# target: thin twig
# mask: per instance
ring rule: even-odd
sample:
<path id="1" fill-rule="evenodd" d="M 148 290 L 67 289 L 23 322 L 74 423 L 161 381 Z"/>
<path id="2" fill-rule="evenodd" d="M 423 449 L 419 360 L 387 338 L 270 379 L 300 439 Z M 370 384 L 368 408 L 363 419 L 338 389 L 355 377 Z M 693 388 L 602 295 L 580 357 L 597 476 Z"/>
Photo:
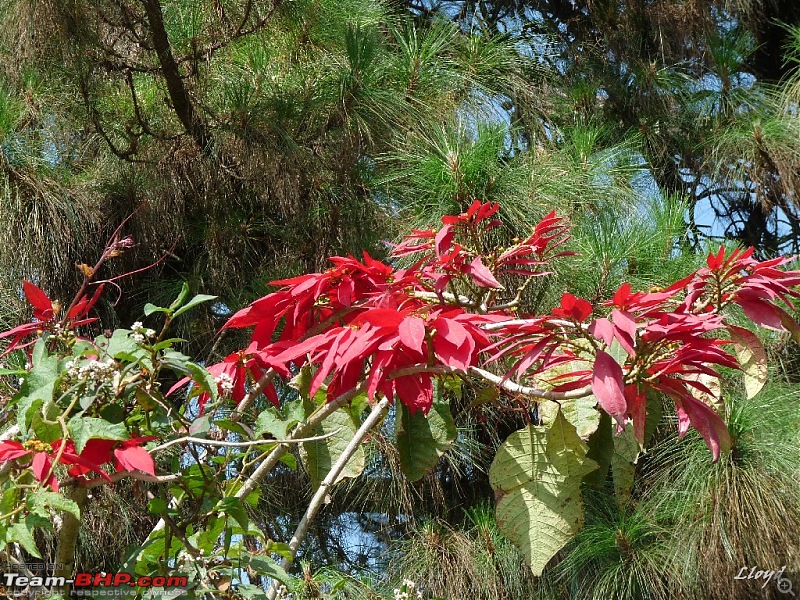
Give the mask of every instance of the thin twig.
<path id="1" fill-rule="evenodd" d="M 235 442 L 194 437 L 188 436 L 169 441 L 154 448 L 148 452 L 152 453 L 159 451 L 175 445 L 187 442 L 203 445 L 230 447 L 249 447 L 267 444 L 277 444 L 300 443 L 323 440 L 328 438 L 338 433 L 338 430 L 326 434 L 312 437 L 280 440 L 274 439 L 263 439 L 251 441 Z"/>
<path id="2" fill-rule="evenodd" d="M 318 426 L 330 415 L 364 391 L 367 384 L 363 383 L 357 387 L 345 393 L 328 403 L 323 405 L 308 418 L 306 423 L 298 425 L 292 433 L 289 439 L 295 439 L 304 437 Z M 287 452 L 290 446 L 284 443 L 277 446 L 269 455 L 250 475 L 236 493 L 236 498 L 244 498 L 254 491 L 257 486 Z"/>
<path id="3" fill-rule="evenodd" d="M 366 437 L 381 419 L 388 413 L 389 399 L 384 398 L 373 406 L 370 414 L 358 430 L 317 489 L 296 529 L 289 545 L 290 554 L 284 557 L 281 566 L 285 570 L 292 566 L 296 552 L 306 536 L 309 526 L 324 504 L 329 493 L 329 488 L 334 485 L 342 471 L 360 447 Z M 274 600 L 277 594 L 277 583 L 274 582 L 268 593 L 269 600 Z"/>
<path id="4" fill-rule="evenodd" d="M 470 367 L 470 374 L 476 375 L 489 381 L 512 393 L 521 394 L 532 397 L 557 401 L 562 400 L 581 398 L 586 397 L 592 394 L 592 389 L 590 385 L 579 389 L 566 392 L 554 392 L 528 386 L 524 386 L 479 368 L 475 367 Z"/>

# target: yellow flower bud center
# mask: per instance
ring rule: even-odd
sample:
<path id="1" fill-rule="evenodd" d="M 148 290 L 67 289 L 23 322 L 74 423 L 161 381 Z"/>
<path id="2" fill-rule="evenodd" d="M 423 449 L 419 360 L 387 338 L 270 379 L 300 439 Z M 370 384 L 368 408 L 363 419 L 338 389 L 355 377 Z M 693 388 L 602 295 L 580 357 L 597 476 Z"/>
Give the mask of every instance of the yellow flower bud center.
<path id="1" fill-rule="evenodd" d="M 39 452 L 52 453 L 53 450 L 50 444 L 37 440 L 29 440 L 25 442 L 24 441 L 23 446 L 26 450 L 30 450 L 34 452 Z"/>

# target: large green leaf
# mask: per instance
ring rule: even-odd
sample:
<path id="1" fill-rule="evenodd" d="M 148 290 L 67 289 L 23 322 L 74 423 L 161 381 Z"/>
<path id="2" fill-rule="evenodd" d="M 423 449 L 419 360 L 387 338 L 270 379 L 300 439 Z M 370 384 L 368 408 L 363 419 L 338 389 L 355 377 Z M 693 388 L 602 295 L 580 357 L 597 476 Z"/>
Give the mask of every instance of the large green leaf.
<path id="1" fill-rule="evenodd" d="M 437 386 L 436 398 L 427 416 L 420 411 L 412 414 L 404 404 L 397 402 L 396 431 L 396 441 L 402 470 L 410 481 L 417 481 L 433 469 L 441 456 L 445 453 L 457 436 L 457 430 L 447 402 L 443 400 Z"/>
<path id="2" fill-rule="evenodd" d="M 639 445 L 634 433 L 633 425 L 629 422 L 623 431 L 613 436 L 614 450 L 611 461 L 615 494 L 619 505 L 626 505 L 630 499 L 632 492 L 636 467 L 640 450 Z"/>
<path id="3" fill-rule="evenodd" d="M 333 465 L 340 457 L 348 444 L 353 438 L 359 425 L 352 415 L 345 409 L 340 409 L 329 416 L 314 432 L 315 436 L 327 434 L 333 434 L 325 439 L 302 443 L 302 451 L 305 465 L 315 490 L 329 473 Z M 359 447 L 344 468 L 334 484 L 346 478 L 358 477 L 365 468 L 366 460 L 364 450 Z"/>
<path id="4" fill-rule="evenodd" d="M 51 508 L 68 512 L 72 514 L 76 519 L 80 519 L 80 510 L 78 504 L 72 500 L 59 493 L 53 492 L 47 489 L 39 489 L 29 493 L 26 498 L 26 504 L 30 512 L 49 519 L 51 516 L 49 510 Z"/>
<path id="5" fill-rule="evenodd" d="M 70 419 L 67 425 L 70 434 L 75 443 L 75 448 L 78 453 L 82 452 L 87 442 L 91 439 L 95 438 L 111 440 L 128 440 L 129 434 L 123 422 L 114 424 L 102 419 L 77 415 Z"/>
<path id="6" fill-rule="evenodd" d="M 186 304 L 179 308 L 174 312 L 173 317 L 177 317 L 186 312 L 190 310 L 194 307 L 202 303 L 208 302 L 217 299 L 217 296 L 211 295 L 202 294 L 198 294 L 193 298 Z"/>
<path id="7" fill-rule="evenodd" d="M 744 374 L 744 381 L 747 398 L 753 398 L 764 386 L 768 377 L 768 368 L 766 352 L 758 337 L 750 331 L 741 327 L 729 326 L 730 334 L 733 348 Z"/>
<path id="8" fill-rule="evenodd" d="M 578 435 L 573 425 L 569 423 L 560 411 L 549 427 L 531 425 L 512 434 L 500 447 L 489 471 L 490 482 L 499 500 L 497 504 L 497 521 L 502 533 L 520 549 L 535 575 L 540 576 L 547 563 L 581 528 L 584 517 L 580 486 L 583 477 L 598 466 L 586 457 L 587 447 Z"/>
<path id="9" fill-rule="evenodd" d="M 566 419 L 574 426 L 580 438 L 586 440 L 597 430 L 600 423 L 600 412 L 597 408 L 597 399 L 593 394 L 582 398 L 561 400 L 557 403 L 553 401 L 544 401 L 539 404 L 539 413 L 542 424 L 546 425 L 553 422 L 560 409 Z"/>
<path id="10" fill-rule="evenodd" d="M 142 350 L 131 336 L 132 331 L 127 329 L 115 329 L 110 338 L 103 336 L 98 337 L 96 341 L 98 346 L 106 352 L 110 357 L 114 358 L 124 356 L 134 356 L 136 355 L 145 356 Z"/>
<path id="11" fill-rule="evenodd" d="M 598 464 L 598 469 L 590 472 L 584 478 L 584 483 L 593 487 L 600 488 L 604 487 L 611 466 L 612 458 L 614 452 L 613 427 L 610 416 L 603 411 L 600 416 L 598 428 L 593 432 L 587 441 L 588 448 L 587 457 Z"/>
<path id="12" fill-rule="evenodd" d="M 29 515 L 21 522 L 15 523 L 8 528 L 6 532 L 6 542 L 18 542 L 24 550 L 36 558 L 42 558 L 33 536 L 35 530 L 38 523 L 38 518 L 34 515 Z"/>
<path id="13" fill-rule="evenodd" d="M 19 391 L 18 425 L 23 434 L 27 434 L 34 412 L 38 410 L 44 402 L 52 400 L 54 385 L 58 375 L 58 358 L 54 356 L 46 356 L 36 363 L 26 377 Z"/>

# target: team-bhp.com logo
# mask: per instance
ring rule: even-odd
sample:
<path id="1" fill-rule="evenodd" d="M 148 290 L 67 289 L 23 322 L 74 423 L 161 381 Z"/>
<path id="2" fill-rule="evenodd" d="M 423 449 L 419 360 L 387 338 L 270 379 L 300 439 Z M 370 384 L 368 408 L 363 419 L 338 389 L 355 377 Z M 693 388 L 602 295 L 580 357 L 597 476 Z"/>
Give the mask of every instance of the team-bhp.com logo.
<path id="1" fill-rule="evenodd" d="M 71 578 L 48 575 L 41 576 L 17 571 L 12 571 L 0 574 L 6 593 L 25 590 L 46 590 L 63 589 L 69 586 L 79 595 L 82 590 L 101 588 L 166 588 L 185 588 L 189 582 L 186 576 L 147 576 L 135 577 L 128 573 L 103 573 L 78 572 Z"/>

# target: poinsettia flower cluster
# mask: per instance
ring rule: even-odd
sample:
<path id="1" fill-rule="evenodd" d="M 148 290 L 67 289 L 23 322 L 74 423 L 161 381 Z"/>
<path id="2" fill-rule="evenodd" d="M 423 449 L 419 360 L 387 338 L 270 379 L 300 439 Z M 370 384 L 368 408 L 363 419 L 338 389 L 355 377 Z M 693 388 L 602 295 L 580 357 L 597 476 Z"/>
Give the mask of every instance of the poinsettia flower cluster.
<path id="1" fill-rule="evenodd" d="M 718 367 L 739 368 L 738 360 L 725 349 L 738 328 L 727 323 L 723 308 L 737 303 L 756 324 L 798 335 L 798 324 L 774 301 L 779 300 L 794 309 L 791 299 L 800 296 L 795 288 L 800 282 L 800 271 L 787 271 L 776 268 L 791 262 L 787 257 L 760 262 L 752 258 L 753 250 L 734 250 L 726 257 L 724 247 L 717 253 L 708 255 L 707 266 L 663 290 L 633 292 L 629 284 L 623 284 L 606 304 L 611 310 L 607 316 L 592 318 L 595 311 L 589 302 L 566 293 L 548 316 L 509 323 L 496 333 L 501 337 L 494 359 L 504 356 L 515 356 L 514 374 L 523 378 L 544 372 L 563 363 L 581 359 L 592 363 L 593 367 L 554 377 L 552 392 L 562 393 L 584 388 L 590 389 L 603 409 L 622 426 L 631 420 L 638 440 L 643 442 L 648 388 L 662 393 L 674 400 L 677 411 L 680 435 L 684 435 L 691 425 L 701 432 L 716 460 L 721 450 L 730 446 L 729 434 L 719 414 L 698 398 L 715 396 L 702 377 L 719 378 Z M 610 350 L 615 344 L 624 351 L 612 357 Z M 758 344 L 756 336 L 749 336 L 749 343 Z"/>
<path id="2" fill-rule="evenodd" d="M 648 391 L 655 390 L 675 401 L 682 436 L 691 424 L 702 434 L 716 459 L 731 441 L 720 415 L 701 399 L 715 396 L 702 377 L 718 377 L 720 367 L 737 368 L 740 364 L 726 348 L 730 330 L 723 309 L 736 303 L 759 325 L 798 333 L 799 328 L 779 302 L 792 309 L 800 272 L 783 270 L 789 259 L 756 262 L 750 250 L 719 251 L 708 256 L 707 266 L 666 288 L 637 293 L 625 283 L 603 307 L 567 293 L 548 315 L 521 318 L 508 308 L 513 304 L 502 297 L 508 278 L 545 275 L 549 260 L 571 254 L 561 248 L 568 239 L 568 225 L 551 212 L 528 235 L 508 248 L 491 248 L 500 223 L 498 204 L 476 202 L 462 215 L 444 217 L 441 229 L 416 230 L 394 249 L 393 259 L 410 256 L 417 262 L 403 268 L 371 258 L 334 257 L 329 270 L 273 282 L 279 289 L 234 314 L 224 327 L 253 329 L 251 346 L 209 369 L 216 375 L 225 374 L 235 402 L 243 398 L 248 384 L 270 369 L 287 378 L 301 366 L 313 366 L 310 394 L 325 388 L 329 400 L 362 385 L 371 401 L 378 394 L 400 401 L 414 411 L 428 411 L 432 404 L 433 378 L 445 373 L 480 375 L 483 367 L 512 363 L 499 380 L 501 387 L 514 380 L 531 395 L 556 399 L 592 394 L 620 428 L 632 421 L 637 438 L 643 440 Z M 562 369 L 546 389 L 521 386 L 558 366 Z M 277 404 L 275 389 L 265 392 Z M 562 365 L 578 365 L 565 373 Z"/>
<path id="3" fill-rule="evenodd" d="M 509 318 L 506 312 L 487 310 L 482 314 L 469 313 L 464 306 L 446 301 L 443 292 L 458 278 L 482 289 L 502 289 L 497 276 L 513 273 L 535 275 L 543 260 L 567 239 L 562 219 L 549 214 L 525 240 L 487 258 L 466 247 L 467 242 L 483 245 L 487 233 L 501 223 L 492 217 L 499 211 L 498 204 L 476 202 L 462 215 L 444 218 L 441 231 L 416 232 L 395 248 L 394 258 L 421 252 L 422 257 L 410 268 L 397 268 L 364 254 L 363 262 L 351 257 L 332 257 L 333 267 L 327 271 L 274 282 L 281 289 L 258 300 L 234 315 L 224 327 L 254 327 L 251 346 L 239 360 L 287 374 L 294 365 L 309 364 L 318 366 L 311 383 L 312 395 L 325 383 L 329 399 L 350 390 L 365 378 L 367 395 L 372 400 L 376 393 L 398 398 L 412 410 L 428 411 L 432 403 L 433 387 L 432 378 L 443 368 L 464 372 L 478 364 L 480 353 L 491 343 L 482 325 Z M 246 370 L 226 371 L 240 384 Z M 274 390 L 268 391 L 275 402 Z M 491 271 L 483 261 L 494 266 Z"/>
<path id="4" fill-rule="evenodd" d="M 567 228 L 563 220 L 552 212 L 537 224 L 530 236 L 507 249 L 487 252 L 486 243 L 487 233 L 501 225 L 501 221 L 494 217 L 500 209 L 499 203 L 482 203 L 476 200 L 465 213 L 457 216 L 446 216 L 442 218 L 443 227 L 438 230 L 415 230 L 401 243 L 394 247 L 393 256 L 398 257 L 421 253 L 423 256 L 417 266 L 425 277 L 433 280 L 435 292 L 442 294 L 457 275 L 468 275 L 477 288 L 504 289 L 497 276 L 512 274 L 527 276 L 536 276 L 548 274 L 537 269 L 547 264 L 547 260 L 572 254 L 568 251 L 554 252 L 557 248 L 568 241 Z"/>
<path id="5" fill-rule="evenodd" d="M 59 487 L 54 468 L 55 462 L 69 466 L 68 474 L 77 477 L 94 472 L 111 483 L 111 479 L 102 465 L 112 462 L 118 472 L 141 471 L 155 476 L 155 466 L 152 458 L 142 444 L 157 438 L 150 436 L 130 439 L 122 442 L 102 439 L 92 439 L 88 441 L 81 452 L 77 452 L 74 442 L 70 440 L 59 439 L 51 443 L 47 443 L 34 439 L 23 442 L 8 440 L 0 441 L 0 463 L 30 459 L 30 466 L 35 479 L 57 492 Z"/>
<path id="6" fill-rule="evenodd" d="M 61 321 L 57 320 L 60 310 L 59 303 L 50 299 L 45 292 L 31 282 L 25 281 L 23 285 L 23 291 L 26 298 L 33 308 L 33 321 L 20 325 L 0 334 L 0 339 L 11 338 L 9 346 L 0 354 L 0 358 L 21 347 L 21 342 L 27 338 L 38 335 L 45 330 L 53 330 L 58 322 L 63 328 L 72 328 L 93 323 L 98 318 L 87 316 L 102 295 L 103 285 L 98 286 L 93 295 L 82 295 L 78 297 Z"/>

